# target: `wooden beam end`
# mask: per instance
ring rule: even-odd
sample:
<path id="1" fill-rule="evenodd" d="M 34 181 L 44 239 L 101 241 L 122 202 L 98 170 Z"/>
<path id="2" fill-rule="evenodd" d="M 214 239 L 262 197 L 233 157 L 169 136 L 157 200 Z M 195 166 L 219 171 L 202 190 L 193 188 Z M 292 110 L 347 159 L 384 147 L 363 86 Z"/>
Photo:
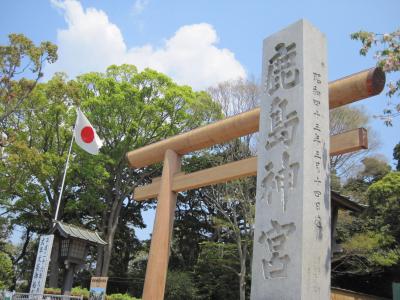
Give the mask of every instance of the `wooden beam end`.
<path id="1" fill-rule="evenodd" d="M 359 128 L 359 133 L 360 149 L 368 149 L 368 134 L 367 129 L 363 128 Z"/>

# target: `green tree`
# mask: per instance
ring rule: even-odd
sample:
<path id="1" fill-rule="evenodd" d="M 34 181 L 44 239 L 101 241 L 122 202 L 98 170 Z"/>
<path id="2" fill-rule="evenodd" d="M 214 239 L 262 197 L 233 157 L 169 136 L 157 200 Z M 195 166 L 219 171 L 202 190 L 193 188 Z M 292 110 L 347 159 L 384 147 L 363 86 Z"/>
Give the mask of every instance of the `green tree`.
<path id="1" fill-rule="evenodd" d="M 367 190 L 371 184 L 381 179 L 391 171 L 391 169 L 387 162 L 383 160 L 378 157 L 367 157 L 362 160 L 362 167 L 356 175 L 356 176 L 348 179 L 344 185 L 341 191 L 344 194 L 350 196 L 355 200 L 362 203 L 367 204 L 368 200 Z"/>
<path id="2" fill-rule="evenodd" d="M 97 207 L 103 207 L 99 212 L 102 218 L 97 218 L 97 225 L 108 245 L 98 254 L 97 265 L 97 274 L 107 276 L 116 233 L 121 215 L 129 213 L 132 217 L 132 210 L 139 214 L 143 204 L 135 201 L 132 197 L 132 192 L 135 187 L 147 181 L 149 176 L 160 171 L 156 166 L 138 170 L 128 168 L 125 159 L 125 154 L 129 151 L 201 125 L 220 117 L 220 108 L 205 92 L 194 92 L 189 86 L 179 86 L 166 76 L 160 73 L 147 69 L 139 73 L 133 65 L 110 66 L 105 73 L 89 73 L 78 77 L 81 98 L 80 105 L 97 130 L 104 143 L 99 159 L 107 174 L 107 180 L 95 185 L 81 197 L 89 197 L 98 203 Z M 82 156 L 81 165 L 92 158 Z"/>
<path id="3" fill-rule="evenodd" d="M 169 264 L 169 270 L 178 270 L 191 272 L 196 264 L 198 256 L 200 252 L 200 244 L 208 240 L 214 236 L 215 230 L 212 223 L 214 213 L 204 201 L 200 190 L 191 190 L 184 194 L 182 193 L 178 194 L 177 207 L 175 213 L 175 217 L 173 238 L 171 246 L 171 254 Z M 197 170 L 207 168 L 204 164 L 206 161 L 198 156 L 193 156 L 185 167 L 184 171 Z M 197 168 L 202 165 L 203 167 Z"/>
<path id="4" fill-rule="evenodd" d="M 97 266 L 99 274 L 108 274 L 111 256 L 113 252 L 114 240 L 118 227 L 121 231 L 118 238 L 126 240 L 117 242 L 119 253 L 128 254 L 132 245 L 136 245 L 133 226 L 143 226 L 140 210 L 143 205 L 133 200 L 131 195 L 133 188 L 147 180 L 149 174 L 158 173 L 159 167 L 136 170 L 129 169 L 125 161 L 125 152 L 185 130 L 193 128 L 220 117 L 219 107 L 203 92 L 195 92 L 189 87 L 177 85 L 164 75 L 147 69 L 139 74 L 134 66 L 111 66 L 106 73 L 91 73 L 83 75 L 76 81 L 67 81 L 64 75 L 57 75 L 47 83 L 38 84 L 27 101 L 22 103 L 21 116 L 15 136 L 15 141 L 7 147 L 1 161 L 0 196 L 1 205 L 7 215 L 12 217 L 14 223 L 24 227 L 26 231 L 26 239 L 24 244 L 28 245 L 32 233 L 43 233 L 48 231 L 52 223 L 56 204 L 60 191 L 61 180 L 75 117 L 74 103 L 78 104 L 87 115 L 105 144 L 98 156 L 91 156 L 74 144 L 60 209 L 60 220 L 84 225 L 89 228 L 100 230 L 108 244 L 106 249 L 97 253 Z M 125 270 L 132 255 L 116 256 L 114 273 L 118 273 L 120 267 L 125 266 Z"/>
<path id="5" fill-rule="evenodd" d="M 392 172 L 370 185 L 367 191 L 368 203 L 368 207 L 364 216 L 364 222 L 362 230 L 354 235 L 351 239 L 344 243 L 345 255 L 356 258 L 351 266 L 354 268 L 352 272 L 363 273 L 379 272 L 386 267 L 396 267 L 400 262 L 400 247 L 398 246 L 400 241 L 400 222 L 398 217 L 400 212 L 400 172 Z M 358 263 L 362 260 L 362 264 Z"/>
<path id="6" fill-rule="evenodd" d="M 54 63 L 57 58 L 57 47 L 49 42 L 42 42 L 39 46 L 35 46 L 33 42 L 22 34 L 9 34 L 9 44 L 4 46 L 0 45 L 0 128 L 7 135 L 11 134 L 6 124 L 9 118 L 20 109 L 24 101 L 28 100 L 29 96 L 37 84 L 39 80 L 43 75 L 42 70 L 44 66 L 45 62 Z M 21 77 L 28 76 L 29 78 Z"/>
<path id="7" fill-rule="evenodd" d="M 165 298 L 163 299 L 170 300 L 191 300 L 198 299 L 196 286 L 195 285 L 192 274 L 188 272 L 176 271 L 170 271 L 167 275 L 166 287 L 165 294 Z"/>
<path id="8" fill-rule="evenodd" d="M 334 255 L 332 259 L 332 276 L 333 284 L 342 287 L 365 292 L 369 292 L 383 296 L 390 296 L 390 291 L 384 283 L 391 280 L 391 270 L 397 263 L 398 257 L 397 242 L 392 232 L 388 231 L 386 225 L 374 219 L 377 215 L 372 208 L 376 206 L 370 204 L 372 199 L 369 193 L 369 189 L 382 182 L 382 180 L 391 174 L 391 169 L 387 162 L 376 156 L 377 157 L 367 157 L 362 160 L 362 164 L 357 173 L 346 181 L 340 192 L 365 206 L 364 212 L 360 216 L 350 212 L 340 211 L 337 227 L 337 239 L 341 244 L 343 251 Z M 380 200 L 383 204 L 386 201 L 384 197 Z"/>
<path id="9" fill-rule="evenodd" d="M 72 136 L 72 125 L 75 120 L 75 112 L 71 110 L 72 100 L 76 95 L 73 82 L 66 82 L 65 76 L 57 75 L 47 83 L 38 85 L 30 97 L 30 101 L 23 104 L 24 112 L 23 117 L 19 123 L 19 129 L 15 136 L 15 142 L 6 149 L 7 156 L 1 160 L 1 167 L 4 175 L 0 186 L 1 192 L 0 200 L 9 213 L 13 214 L 15 223 L 26 228 L 30 228 L 37 233 L 42 233 L 49 229 L 53 219 L 56 203 L 59 195 L 62 176 L 69 144 Z M 73 199 L 74 193 L 69 191 L 73 184 L 70 180 L 66 187 L 65 199 Z"/>
<path id="10" fill-rule="evenodd" d="M 15 149 L 9 149 L 15 140 L 19 147 L 21 141 L 18 135 L 23 132 L 27 137 L 26 127 L 21 124 L 26 116 L 25 113 L 27 109 L 36 109 L 35 105 L 30 102 L 32 94 L 40 79 L 43 75 L 42 70 L 45 63 L 53 63 L 57 58 L 57 47 L 49 42 L 42 42 L 39 46 L 35 46 L 33 42 L 28 38 L 21 34 L 9 34 L 9 45 L 0 45 L 0 158 L 0 172 L 2 175 L 0 178 L 0 204 L 3 210 L 2 213 L 8 215 L 9 220 L 14 208 L 11 208 L 10 204 L 17 202 L 20 195 L 15 195 L 11 196 L 10 189 L 14 180 L 25 171 L 19 170 L 9 177 L 10 173 L 6 161 L 16 158 L 12 154 Z M 21 253 L 13 256 L 12 261 L 14 265 L 20 261 L 25 254 L 27 245 L 31 236 L 31 228 L 27 226 L 26 231 L 25 240 L 21 249 Z M 15 219 L 7 227 L 12 228 Z M 16 186 L 17 190 L 21 186 Z"/>
<path id="11" fill-rule="evenodd" d="M 5 250 L 8 243 L 7 244 L 7 239 L 8 239 L 12 232 L 12 226 L 10 225 L 10 221 L 9 219 L 2 216 L 0 216 L 0 251 L 4 251 Z"/>
<path id="12" fill-rule="evenodd" d="M 400 28 L 396 31 L 391 33 L 380 34 L 372 32 L 361 31 L 351 34 L 352 39 L 361 41 L 362 45 L 359 53 L 365 57 L 371 48 L 375 48 L 375 57 L 377 60 L 377 64 L 384 72 L 389 73 L 400 71 Z M 388 90 L 387 95 L 389 98 L 386 108 L 385 108 L 381 117 L 384 121 L 386 125 L 391 126 L 393 118 L 400 115 L 400 103 L 397 101 L 392 102 L 390 101 L 393 96 L 400 96 L 400 79 L 387 83 Z"/>
<path id="13" fill-rule="evenodd" d="M 391 172 L 380 180 L 372 184 L 368 189 L 369 209 L 368 207 L 369 213 L 373 218 L 374 222 L 372 223 L 385 228 L 395 237 L 397 242 L 400 243 L 400 221 L 399 217 L 400 209 L 400 172 Z"/>
<path id="14" fill-rule="evenodd" d="M 400 172 L 390 172 L 380 179 L 373 182 L 367 189 L 366 195 L 367 195 L 368 206 L 361 216 L 352 220 L 341 226 L 341 237 L 343 241 L 343 252 L 335 256 L 332 262 L 332 273 L 336 281 L 341 278 L 353 281 L 356 288 L 358 283 L 361 287 L 367 279 L 371 290 L 379 289 L 381 293 L 386 295 L 391 294 L 387 287 L 383 288 L 379 278 L 385 278 L 385 281 L 392 281 L 400 276 L 398 269 L 400 262 L 400 249 L 399 245 L 400 237 L 400 222 L 398 216 L 400 212 Z M 345 282 L 344 287 L 348 287 Z"/>
<path id="15" fill-rule="evenodd" d="M 46 233 L 51 227 L 59 194 L 68 147 L 72 136 L 72 126 L 75 120 L 75 112 L 71 110 L 73 98 L 77 95 L 74 82 L 67 82 L 64 75 L 58 74 L 48 82 L 38 84 L 29 96 L 29 101 L 22 102 L 18 129 L 14 133 L 14 142 L 5 148 L 5 154 L 0 162 L 0 168 L 2 175 L 0 181 L 0 203 L 6 214 L 12 218 L 12 224 L 21 226 L 25 229 L 23 245 L 20 252 L 13 259 L 14 267 L 25 255 L 33 233 L 41 234 Z M 74 181 L 75 177 L 68 176 L 64 194 L 61 200 L 60 216 L 64 215 L 64 209 L 68 202 L 72 203 L 76 199 L 77 193 L 71 189 L 79 180 Z M 65 216 L 65 221 L 77 219 L 75 212 L 68 210 L 69 216 Z M 102 178 L 102 174 L 96 169 L 89 166 L 95 178 Z M 72 167 L 68 175 L 72 173 L 74 166 L 74 157 L 72 157 Z M 84 169 L 86 165 L 80 168 Z"/>
<path id="16" fill-rule="evenodd" d="M 350 239 L 342 244 L 344 251 L 339 257 L 334 259 L 333 273 L 346 273 L 355 276 L 370 275 L 372 276 L 383 273 L 387 269 L 396 267 L 400 261 L 400 248 L 399 248 L 395 238 L 389 233 L 377 228 L 369 230 L 365 229 L 359 233 L 354 234 Z"/>
<path id="17" fill-rule="evenodd" d="M 136 258 L 142 249 L 144 249 L 144 245 L 139 241 L 134 232 L 130 227 L 134 226 L 137 227 L 144 227 L 141 215 L 132 208 L 126 208 L 127 212 L 121 211 L 118 228 L 115 235 L 113 250 L 111 258 L 110 268 L 108 274 L 109 277 L 124 278 L 130 278 L 129 267 Z M 130 290 L 131 282 L 129 281 L 122 281 L 120 282 L 116 281 L 107 289 L 108 293 L 124 293 Z M 137 291 L 137 286 L 132 290 Z M 141 293 L 136 295 L 140 297 Z M 133 277 L 137 277 L 136 273 Z M 90 275 L 88 279 L 90 280 Z"/>
<path id="18" fill-rule="evenodd" d="M 201 243 L 201 251 L 195 266 L 195 271 L 196 285 L 198 289 L 200 299 L 238 299 L 238 291 L 236 287 L 239 283 L 239 278 L 236 273 L 240 263 L 237 256 L 237 246 L 233 243 L 225 243 L 208 241 Z"/>
<path id="19" fill-rule="evenodd" d="M 255 202 L 256 181 L 254 177 L 251 177 L 224 184 L 202 189 L 203 201 L 216 212 L 212 219 L 212 223 L 218 230 L 218 237 L 217 241 L 221 243 L 230 243 L 230 245 L 236 245 L 236 254 L 237 264 L 230 266 L 230 270 L 238 277 L 239 293 L 239 299 L 244 300 L 246 295 L 251 258 L 251 246 L 254 232 L 253 231 Z"/>
<path id="20" fill-rule="evenodd" d="M 253 232 L 255 197 L 255 190 L 256 182 L 254 177 L 250 177 L 219 185 L 202 188 L 200 192 L 203 201 L 207 206 L 209 210 L 214 212 L 212 218 L 212 225 L 216 228 L 215 232 L 214 241 L 222 243 L 231 243 L 236 245 L 238 263 L 235 267 L 231 267 L 238 278 L 239 292 L 239 298 L 244 300 L 248 291 L 248 280 L 251 258 L 251 245 L 253 237 Z M 259 86 L 255 82 L 241 79 L 225 82 L 208 89 L 214 100 L 221 104 L 225 116 L 235 115 L 256 108 L 259 102 L 260 92 Z M 224 145 L 215 146 L 211 155 L 202 157 L 209 160 L 213 166 L 239 160 L 250 157 L 255 151 L 253 135 L 249 135 L 232 141 Z"/>
<path id="21" fill-rule="evenodd" d="M 13 274 L 13 270 L 12 261 L 10 257 L 5 253 L 0 251 L 0 290 L 6 289 L 10 288 L 12 284 Z"/>
<path id="22" fill-rule="evenodd" d="M 400 143 L 398 143 L 395 147 L 393 153 L 393 157 L 396 161 L 397 160 L 396 170 L 399 171 L 400 171 Z"/>

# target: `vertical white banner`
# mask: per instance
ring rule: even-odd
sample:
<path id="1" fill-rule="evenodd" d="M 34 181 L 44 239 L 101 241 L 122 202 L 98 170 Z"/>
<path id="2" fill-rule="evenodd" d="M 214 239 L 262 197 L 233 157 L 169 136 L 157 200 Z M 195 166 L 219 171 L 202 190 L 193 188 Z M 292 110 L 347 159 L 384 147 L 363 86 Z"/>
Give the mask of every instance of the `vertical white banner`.
<path id="1" fill-rule="evenodd" d="M 30 294 L 43 294 L 46 280 L 47 274 L 50 258 L 54 237 L 54 235 L 42 235 L 40 238 L 34 270 L 30 290 Z"/>

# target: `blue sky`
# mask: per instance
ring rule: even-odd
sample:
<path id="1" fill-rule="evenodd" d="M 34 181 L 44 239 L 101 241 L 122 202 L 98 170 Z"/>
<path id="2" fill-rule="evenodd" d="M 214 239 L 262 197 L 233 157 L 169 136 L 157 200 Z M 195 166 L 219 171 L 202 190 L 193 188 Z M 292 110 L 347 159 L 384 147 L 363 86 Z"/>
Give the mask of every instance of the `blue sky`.
<path id="1" fill-rule="evenodd" d="M 148 66 L 168 74 L 178 82 L 191 85 L 198 90 L 219 82 L 241 76 L 260 78 L 261 68 L 261 46 L 264 38 L 301 18 L 307 19 L 327 35 L 328 47 L 329 80 L 333 80 L 376 65 L 371 55 L 363 58 L 358 53 L 361 43 L 350 40 L 350 34 L 361 29 L 381 33 L 391 32 L 400 27 L 398 16 L 400 1 L 392 0 L 378 2 L 369 0 L 337 1 L 242 1 L 226 0 L 202 1 L 110 0 L 88 1 L 38 0 L 33 1 L 9 0 L 1 3 L 0 34 L 0 44 L 6 43 L 8 34 L 13 32 L 25 34 L 36 42 L 49 40 L 59 45 L 59 61 L 55 64 L 44 69 L 46 80 L 56 71 L 64 71 L 72 78 L 78 74 L 91 71 L 104 71 L 107 65 L 114 63 L 133 63 L 141 69 Z M 372 126 L 379 135 L 382 145 L 378 150 L 392 163 L 393 146 L 400 141 L 400 119 L 396 119 L 392 128 L 385 127 L 381 120 L 372 120 Z M 362 101 L 359 105 L 363 105 L 370 115 L 381 114 L 387 98 L 383 95 Z M 394 80 L 394 76 L 389 76 L 387 80 Z"/>

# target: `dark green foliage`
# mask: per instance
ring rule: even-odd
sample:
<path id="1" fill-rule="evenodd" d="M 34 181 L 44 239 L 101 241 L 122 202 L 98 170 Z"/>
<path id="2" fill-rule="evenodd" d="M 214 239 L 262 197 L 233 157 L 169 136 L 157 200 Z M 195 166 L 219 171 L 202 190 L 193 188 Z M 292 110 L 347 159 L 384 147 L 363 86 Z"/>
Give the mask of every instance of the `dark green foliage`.
<path id="1" fill-rule="evenodd" d="M 400 171 L 400 143 L 398 143 L 395 147 L 393 153 L 393 157 L 396 161 L 397 160 L 396 170 L 399 171 Z"/>
<path id="2" fill-rule="evenodd" d="M 196 282 L 199 292 L 200 299 L 238 299 L 239 297 L 238 277 L 235 271 L 239 269 L 239 261 L 237 257 L 237 249 L 235 244 L 229 243 L 205 242 L 201 244 L 201 250 L 195 269 Z"/>
<path id="3" fill-rule="evenodd" d="M 392 235 L 399 244 L 400 242 L 400 172 L 392 172 L 370 186 L 367 192 L 368 193 L 369 205 L 368 212 L 372 219 L 371 223 L 379 228 L 386 233 Z"/>
<path id="4" fill-rule="evenodd" d="M 159 165 L 137 170 L 128 167 L 125 160 L 125 156 L 127 152 L 146 145 L 217 119 L 221 116 L 219 105 L 213 102 L 209 96 L 203 92 L 194 92 L 190 87 L 177 85 L 168 76 L 149 69 L 138 72 L 135 66 L 128 65 L 110 66 L 105 73 L 89 73 L 78 77 L 78 83 L 81 96 L 81 107 L 93 124 L 104 141 L 104 145 L 98 158 L 98 163 L 92 163 L 104 172 L 106 178 L 95 184 L 89 183 L 87 187 L 89 191 L 83 193 L 82 208 L 87 202 L 86 198 L 90 198 L 103 216 L 96 224 L 108 243 L 104 250 L 102 261 L 98 261 L 99 271 L 105 277 L 108 273 L 114 239 L 118 226 L 119 219 L 123 218 L 132 236 L 134 232 L 129 225 L 143 226 L 141 222 L 140 210 L 145 204 L 136 202 L 132 197 L 132 192 L 134 187 L 149 181 L 149 177 L 159 174 Z M 82 164 L 92 161 L 92 157 L 85 155 L 81 155 Z M 78 173 L 78 178 L 87 178 Z"/>
<path id="5" fill-rule="evenodd" d="M 343 283 L 343 278 L 347 278 L 354 277 L 354 281 L 359 282 L 353 286 L 354 290 L 362 291 L 361 287 L 366 283 L 361 280 L 370 280 L 373 278 L 385 278 L 389 281 L 394 280 L 400 276 L 399 268 L 400 262 L 400 223 L 399 219 L 400 211 L 400 172 L 390 172 L 381 178 L 368 180 L 369 184 L 365 181 L 362 187 L 368 206 L 362 215 L 358 218 L 351 218 L 346 214 L 342 215 L 342 219 L 338 226 L 338 236 L 342 243 L 344 251 L 334 257 L 332 267 L 333 282 Z M 375 286 L 379 290 L 381 295 L 390 295 L 390 290 L 386 290 L 375 284 L 380 281 L 372 281 L 370 283 L 370 291 Z M 345 284 L 341 287 L 350 287 Z M 381 176 L 374 173 L 378 178 Z M 362 172 L 365 176 L 367 172 Z"/>
<path id="6" fill-rule="evenodd" d="M 182 271 L 169 271 L 167 277 L 165 295 L 164 299 L 169 300 L 193 300 L 198 299 L 196 286 L 191 273 Z"/>
<path id="7" fill-rule="evenodd" d="M 57 75 L 46 84 L 39 84 L 30 96 L 31 101 L 22 105 L 24 112 L 18 125 L 19 130 L 15 131 L 14 142 L 5 148 L 8 157 L 0 161 L 0 169 L 3 175 L 0 181 L 0 202 L 13 218 L 13 223 L 28 228 L 37 233 L 45 233 L 50 228 L 56 200 L 58 196 L 69 143 L 72 135 L 71 129 L 74 122 L 74 112 L 68 110 L 70 100 L 76 95 L 73 84 L 67 83 L 65 77 L 61 75 Z M 76 196 L 70 192 L 72 184 L 70 177 L 68 181 L 65 194 L 65 202 L 73 200 Z"/>
<path id="8" fill-rule="evenodd" d="M 6 289 L 10 288 L 13 282 L 13 270 L 12 261 L 10 257 L 5 253 L 0 251 L 0 290 Z"/>
<path id="9" fill-rule="evenodd" d="M 335 254 L 332 260 L 332 283 L 337 286 L 361 292 L 390 297 L 391 293 L 390 282 L 398 280 L 400 276 L 399 268 L 400 264 L 400 223 L 399 219 L 400 209 L 400 172 L 392 172 L 390 166 L 384 161 L 376 157 L 367 157 L 362 161 L 363 167 L 354 177 L 347 180 L 340 193 L 350 196 L 354 200 L 366 205 L 364 211 L 359 215 L 343 211 L 339 212 L 339 221 L 337 227 L 337 241 L 343 246 L 343 252 Z"/>
<path id="10" fill-rule="evenodd" d="M 112 294 L 106 297 L 107 300 L 136 300 L 137 298 L 132 297 L 128 294 L 124 294 L 118 293 L 116 294 Z"/>
<path id="11" fill-rule="evenodd" d="M 159 166 L 137 170 L 129 169 L 125 160 L 125 152 L 220 118 L 221 114 L 218 104 L 214 103 L 208 95 L 203 92 L 196 92 L 186 86 L 179 86 L 163 74 L 150 70 L 139 72 L 133 65 L 110 66 L 105 73 L 90 73 L 82 75 L 76 80 L 67 81 L 65 75 L 57 74 L 48 82 L 37 85 L 30 95 L 30 101 L 21 103 L 22 110 L 19 115 L 18 130 L 14 131 L 14 141 L 4 150 L 7 154 L 0 162 L 0 203 L 14 223 L 24 227 L 31 233 L 46 233 L 50 229 L 61 182 L 65 161 L 75 119 L 74 104 L 79 104 L 105 143 L 98 156 L 89 155 L 74 144 L 61 204 L 60 217 L 65 221 L 99 231 L 108 244 L 103 253 L 91 252 L 90 258 L 93 264 L 97 258 L 98 275 L 120 277 L 128 276 L 130 263 L 143 247 L 136 238 L 134 227 L 144 227 L 141 215 L 141 210 L 145 204 L 134 201 L 132 191 L 134 187 L 149 181 L 149 176 L 156 176 L 159 172 Z M 130 288 L 127 284 L 115 281 L 110 288 L 123 293 Z M 193 253 L 193 265 L 195 260 Z"/>
<path id="12" fill-rule="evenodd" d="M 114 294 L 107 291 L 106 300 L 138 300 L 138 299 L 127 294 L 116 293 Z M 72 287 L 71 294 L 73 296 L 82 296 L 84 300 L 88 300 L 89 298 L 89 293 L 90 295 L 89 289 L 80 287 L 81 286 L 77 286 L 73 288 Z M 45 288 L 45 294 L 54 294 L 58 295 L 61 293 L 61 289 L 57 288 Z"/>
<path id="13" fill-rule="evenodd" d="M 7 240 L 10 236 L 12 232 L 12 228 L 11 224 L 10 219 L 0 216 L 0 252 L 5 251 L 8 245 Z"/>

